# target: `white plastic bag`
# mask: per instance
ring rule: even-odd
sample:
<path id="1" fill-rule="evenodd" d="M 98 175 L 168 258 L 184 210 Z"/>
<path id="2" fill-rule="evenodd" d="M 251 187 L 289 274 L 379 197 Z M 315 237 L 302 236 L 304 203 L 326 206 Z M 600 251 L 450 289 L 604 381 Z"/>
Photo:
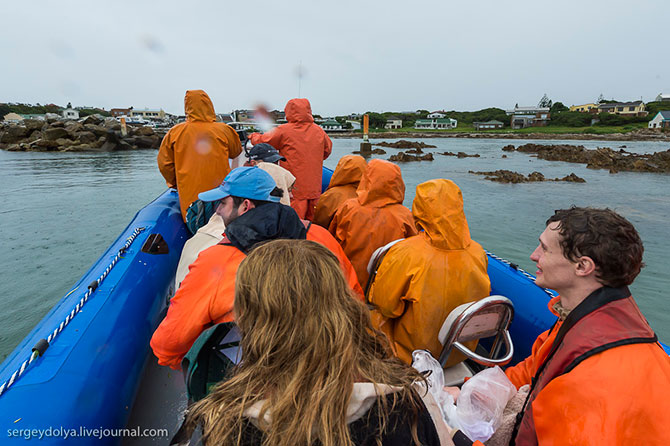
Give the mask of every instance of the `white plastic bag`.
<path id="1" fill-rule="evenodd" d="M 502 414 L 508 402 L 516 393 L 516 388 L 498 366 L 482 370 L 463 384 L 456 408 L 456 412 L 461 429 L 472 440 L 486 441 L 491 437 L 502 421 Z"/>
<path id="2" fill-rule="evenodd" d="M 474 441 L 478 440 L 484 442 L 491 437 L 501 422 L 503 411 L 509 401 L 516 393 L 516 389 L 499 367 L 490 368 L 478 373 L 463 384 L 457 404 L 455 404 L 452 396 L 444 390 L 444 381 L 442 369 L 438 361 L 425 351 L 419 350 L 413 352 L 413 367 L 420 372 L 429 371 L 433 372 L 427 378 L 429 390 L 439 405 L 445 420 L 451 428 L 459 429 Z"/>

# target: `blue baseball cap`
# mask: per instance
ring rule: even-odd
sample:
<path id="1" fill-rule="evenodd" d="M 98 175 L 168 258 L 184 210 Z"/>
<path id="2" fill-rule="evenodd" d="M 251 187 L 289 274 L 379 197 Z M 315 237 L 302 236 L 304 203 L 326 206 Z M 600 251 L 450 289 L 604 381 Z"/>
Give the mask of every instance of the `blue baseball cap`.
<path id="1" fill-rule="evenodd" d="M 250 167 L 245 166 L 234 169 L 227 175 L 221 185 L 216 188 L 201 193 L 197 196 L 201 201 L 210 202 L 220 200 L 228 196 L 234 196 L 254 200 L 280 202 L 280 197 L 271 196 L 270 193 L 277 187 L 275 182 L 271 175 L 256 166 Z"/>

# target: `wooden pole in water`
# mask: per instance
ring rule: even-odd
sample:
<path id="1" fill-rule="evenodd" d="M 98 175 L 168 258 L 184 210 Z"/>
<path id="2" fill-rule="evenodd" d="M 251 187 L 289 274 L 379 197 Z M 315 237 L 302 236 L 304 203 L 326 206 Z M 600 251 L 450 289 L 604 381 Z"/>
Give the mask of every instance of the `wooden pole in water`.
<path id="1" fill-rule="evenodd" d="M 363 141 L 360 145 L 360 151 L 363 153 L 370 153 L 372 149 L 371 148 L 371 144 L 368 139 L 369 121 L 369 117 L 366 113 L 363 117 Z"/>

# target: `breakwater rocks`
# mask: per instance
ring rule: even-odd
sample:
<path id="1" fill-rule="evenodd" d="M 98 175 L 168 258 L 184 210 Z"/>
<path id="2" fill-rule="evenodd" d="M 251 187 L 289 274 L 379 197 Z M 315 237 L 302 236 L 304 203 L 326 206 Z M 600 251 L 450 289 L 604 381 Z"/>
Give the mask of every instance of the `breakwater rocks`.
<path id="1" fill-rule="evenodd" d="M 46 120 L 25 120 L 18 124 L 5 124 L 0 127 L 0 149 L 11 151 L 107 151 L 149 149 L 158 149 L 166 131 L 157 131 L 149 127 L 137 127 L 128 125 L 124 135 L 120 123 L 113 118 L 105 118 L 99 115 L 92 115 L 78 120 L 65 120 L 49 116 Z"/>
<path id="2" fill-rule="evenodd" d="M 469 171 L 470 174 L 485 175 L 486 180 L 503 183 L 512 183 L 514 184 L 521 183 L 551 181 L 559 181 L 579 183 L 583 183 L 587 182 L 583 178 L 579 177 L 573 173 L 562 178 L 546 179 L 542 173 L 535 171 L 526 176 L 517 172 L 506 170 L 497 170 L 495 171 L 484 171 L 480 172 L 474 171 Z"/>
<path id="3" fill-rule="evenodd" d="M 379 143 L 375 143 L 374 145 L 383 147 L 401 149 L 418 149 L 420 154 L 421 149 L 428 148 L 436 148 L 436 146 L 427 144 L 423 142 L 417 142 L 404 140 L 400 140 L 393 143 L 389 143 L 384 141 Z"/>
<path id="4" fill-rule="evenodd" d="M 608 169 L 610 173 L 616 173 L 620 171 L 649 172 L 665 173 L 670 172 L 670 150 L 648 154 L 639 154 L 628 152 L 623 149 L 617 151 L 606 147 L 594 149 L 587 149 L 583 146 L 578 146 L 562 144 L 556 145 L 531 144 L 520 145 L 517 149 L 512 145 L 505 146 L 502 150 L 507 151 L 515 151 L 535 154 L 538 158 L 553 161 L 560 161 L 585 164 L 587 168 L 596 169 Z"/>
<path id="5" fill-rule="evenodd" d="M 400 153 L 390 156 L 389 161 L 403 162 L 416 161 L 434 161 L 433 153 L 428 153 L 421 155 L 413 155 L 408 153 L 402 152 L 398 152 Z"/>

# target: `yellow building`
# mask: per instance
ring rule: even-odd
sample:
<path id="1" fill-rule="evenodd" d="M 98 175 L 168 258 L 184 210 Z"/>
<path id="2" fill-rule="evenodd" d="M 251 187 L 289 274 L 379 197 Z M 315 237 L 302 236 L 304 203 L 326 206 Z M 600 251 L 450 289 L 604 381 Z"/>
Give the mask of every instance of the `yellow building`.
<path id="1" fill-rule="evenodd" d="M 586 104 L 580 105 L 574 105 L 570 107 L 570 111 L 572 112 L 576 111 L 581 112 L 589 112 L 593 109 L 597 109 L 598 108 L 598 104 L 590 103 Z"/>
<path id="2" fill-rule="evenodd" d="M 634 102 L 600 104 L 598 108 L 598 113 L 606 113 L 623 115 L 632 116 L 645 116 L 649 113 L 645 109 L 645 104 L 641 101 L 632 101 Z"/>

